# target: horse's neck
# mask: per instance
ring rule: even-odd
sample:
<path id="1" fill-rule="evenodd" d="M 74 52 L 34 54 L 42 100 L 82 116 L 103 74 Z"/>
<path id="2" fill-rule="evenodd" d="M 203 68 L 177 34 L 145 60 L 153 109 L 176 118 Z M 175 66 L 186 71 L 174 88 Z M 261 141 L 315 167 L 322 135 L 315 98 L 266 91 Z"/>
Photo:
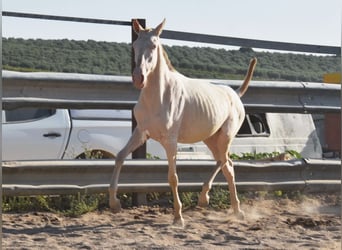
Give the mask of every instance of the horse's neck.
<path id="1" fill-rule="evenodd" d="M 156 108 L 162 105 L 165 101 L 165 93 L 169 91 L 170 85 L 170 79 L 173 75 L 169 68 L 169 67 L 164 57 L 163 52 L 163 48 L 160 46 L 158 49 L 158 60 L 154 71 L 149 74 L 147 81 L 146 87 L 142 90 L 141 94 L 140 99 L 145 105 L 150 106 Z"/>

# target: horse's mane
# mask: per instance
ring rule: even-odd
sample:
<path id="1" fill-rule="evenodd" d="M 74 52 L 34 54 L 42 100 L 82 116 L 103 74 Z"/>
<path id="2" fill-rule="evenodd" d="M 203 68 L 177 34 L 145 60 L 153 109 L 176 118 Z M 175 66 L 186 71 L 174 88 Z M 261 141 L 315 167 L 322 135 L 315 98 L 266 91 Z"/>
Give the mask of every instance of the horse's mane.
<path id="1" fill-rule="evenodd" d="M 171 63 L 171 62 L 164 48 L 161 46 L 163 53 L 163 57 L 164 55 L 165 60 L 170 71 L 171 71 L 175 72 L 176 70 Z"/>

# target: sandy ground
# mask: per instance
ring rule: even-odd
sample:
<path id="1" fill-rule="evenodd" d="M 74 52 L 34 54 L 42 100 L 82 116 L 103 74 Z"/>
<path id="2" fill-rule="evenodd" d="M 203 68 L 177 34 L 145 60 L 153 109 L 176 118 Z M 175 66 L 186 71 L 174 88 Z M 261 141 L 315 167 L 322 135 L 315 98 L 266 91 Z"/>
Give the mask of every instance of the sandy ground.
<path id="1" fill-rule="evenodd" d="M 341 249 L 341 212 L 340 199 L 334 195 L 322 195 L 303 199 L 301 202 L 287 199 L 265 199 L 245 200 L 242 206 L 246 214 L 246 219 L 242 221 L 235 219 L 230 209 L 224 210 L 193 208 L 184 211 L 185 228 L 172 227 L 172 209 L 163 207 L 141 207 L 124 210 L 116 215 L 106 211 L 88 213 L 78 218 L 70 218 L 50 213 L 37 212 L 20 214 L 3 214 L 2 243 L 2 249 L 332 249 Z"/>

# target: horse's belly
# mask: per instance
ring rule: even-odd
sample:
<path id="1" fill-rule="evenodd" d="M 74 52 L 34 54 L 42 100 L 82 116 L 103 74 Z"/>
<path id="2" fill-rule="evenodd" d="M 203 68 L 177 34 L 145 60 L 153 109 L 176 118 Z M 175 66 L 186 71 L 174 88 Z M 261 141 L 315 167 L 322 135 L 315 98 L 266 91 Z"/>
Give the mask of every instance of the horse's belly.
<path id="1" fill-rule="evenodd" d="M 222 93 L 218 93 L 217 98 L 213 98 L 213 96 L 208 95 L 204 95 L 201 93 L 196 96 L 198 97 L 190 100 L 185 107 L 181 125 L 178 138 L 179 142 L 190 143 L 204 140 L 214 134 L 222 125 L 227 118 L 230 107 L 227 96 Z"/>
<path id="2" fill-rule="evenodd" d="M 217 131 L 205 131 L 201 130 L 196 131 L 192 130 L 193 131 L 188 131 L 180 132 L 179 136 L 177 141 L 180 143 L 194 143 L 205 140 L 207 138 L 214 134 Z"/>
<path id="3" fill-rule="evenodd" d="M 179 131 L 178 142 L 183 143 L 192 143 L 200 141 L 202 141 L 216 133 L 217 131 L 222 125 L 225 119 L 223 116 L 221 119 L 217 119 L 218 117 L 211 119 L 207 117 L 199 117 L 192 119 L 186 116 L 183 120 L 182 125 Z"/>

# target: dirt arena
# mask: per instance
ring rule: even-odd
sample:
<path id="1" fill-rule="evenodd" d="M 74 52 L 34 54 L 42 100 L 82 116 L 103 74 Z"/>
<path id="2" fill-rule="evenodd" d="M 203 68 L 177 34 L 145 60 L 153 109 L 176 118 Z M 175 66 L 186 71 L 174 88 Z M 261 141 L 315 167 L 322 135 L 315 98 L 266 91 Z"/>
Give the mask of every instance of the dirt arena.
<path id="1" fill-rule="evenodd" d="M 341 249 L 341 214 L 340 197 L 336 195 L 318 195 L 314 197 L 310 196 L 300 201 L 295 201 L 283 198 L 279 199 L 250 199 L 243 202 L 242 207 L 246 213 L 246 219 L 242 221 L 235 219 L 230 209 L 224 210 L 193 208 L 184 211 L 185 227 L 179 228 L 172 226 L 172 209 L 163 207 L 141 207 L 124 210 L 116 215 L 106 211 L 88 213 L 78 218 L 69 218 L 50 213 L 37 212 L 20 214 L 16 213 L 3 214 L 2 241 L 2 249 L 178 249 L 291 249 Z"/>

